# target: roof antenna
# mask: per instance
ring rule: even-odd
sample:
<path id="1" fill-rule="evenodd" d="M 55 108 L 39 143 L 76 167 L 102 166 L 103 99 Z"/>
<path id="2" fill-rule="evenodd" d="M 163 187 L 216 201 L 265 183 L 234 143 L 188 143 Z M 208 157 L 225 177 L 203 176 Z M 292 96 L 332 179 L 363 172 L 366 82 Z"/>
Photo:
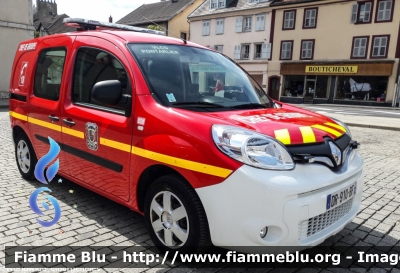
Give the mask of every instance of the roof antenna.
<path id="1" fill-rule="evenodd" d="M 169 31 L 165 28 L 160 25 L 159 25 L 153 21 L 148 18 L 144 16 L 141 16 L 144 18 L 160 28 L 165 30 L 165 31 L 167 35 L 167 31 L 177 38 L 182 40 L 185 43 L 183 44 L 187 44 L 187 40 L 186 40 L 181 37 L 180 37 L 177 35 Z"/>

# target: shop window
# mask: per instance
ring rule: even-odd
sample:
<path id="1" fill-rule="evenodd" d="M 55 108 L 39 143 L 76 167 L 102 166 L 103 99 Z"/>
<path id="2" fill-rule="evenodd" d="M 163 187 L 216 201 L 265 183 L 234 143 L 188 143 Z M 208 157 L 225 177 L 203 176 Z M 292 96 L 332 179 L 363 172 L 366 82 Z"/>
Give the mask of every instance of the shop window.
<path id="1" fill-rule="evenodd" d="M 303 97 L 304 89 L 304 82 L 305 78 L 304 76 L 296 75 L 290 75 L 284 77 L 284 88 L 282 88 L 282 92 L 281 96 L 292 97 Z"/>
<path id="2" fill-rule="evenodd" d="M 371 22 L 373 1 L 368 1 L 364 2 L 360 2 L 357 4 L 353 4 L 352 9 L 352 11 L 351 22 L 359 24 L 360 23 L 369 23 Z"/>
<path id="3" fill-rule="evenodd" d="M 317 98 L 324 99 L 328 98 L 328 88 L 329 88 L 328 84 L 329 80 L 329 76 L 317 76 L 315 91 L 315 95 L 314 98 Z"/>
<path id="4" fill-rule="evenodd" d="M 386 98 L 388 82 L 388 77 L 378 76 L 342 76 L 338 77 L 336 94 L 335 99 L 352 100 L 363 100 L 384 102 Z"/>
<path id="5" fill-rule="evenodd" d="M 290 60 L 292 59 L 293 41 L 293 40 L 291 41 L 281 41 L 281 49 L 280 60 Z"/>
<path id="6" fill-rule="evenodd" d="M 285 30 L 291 30 L 295 29 L 295 28 L 296 10 L 292 10 L 288 11 L 284 11 L 283 20 L 283 25 L 282 29 Z"/>
<path id="7" fill-rule="evenodd" d="M 378 0 L 377 7 L 375 22 L 391 22 L 393 18 L 393 9 L 394 1 L 392 0 Z"/>
<path id="8" fill-rule="evenodd" d="M 304 9 L 304 15 L 303 28 L 316 28 L 318 9 L 319 8 L 313 8 L 309 9 Z"/>
<path id="9" fill-rule="evenodd" d="M 202 24 L 202 34 L 203 36 L 207 36 L 210 35 L 210 22 L 209 20 L 207 21 L 203 21 Z"/>
<path id="10" fill-rule="evenodd" d="M 368 43 L 369 41 L 369 36 L 363 36 L 361 37 L 353 37 L 353 42 L 351 58 L 357 58 L 361 59 L 366 58 L 367 54 Z"/>
<path id="11" fill-rule="evenodd" d="M 301 55 L 300 59 L 303 60 L 311 60 L 313 59 L 314 51 L 314 46 L 315 40 L 302 40 L 301 47 Z"/>
<path id="12" fill-rule="evenodd" d="M 388 48 L 389 44 L 389 40 L 390 36 L 388 35 L 384 35 L 386 36 L 373 36 L 372 41 L 371 58 L 387 58 Z"/>

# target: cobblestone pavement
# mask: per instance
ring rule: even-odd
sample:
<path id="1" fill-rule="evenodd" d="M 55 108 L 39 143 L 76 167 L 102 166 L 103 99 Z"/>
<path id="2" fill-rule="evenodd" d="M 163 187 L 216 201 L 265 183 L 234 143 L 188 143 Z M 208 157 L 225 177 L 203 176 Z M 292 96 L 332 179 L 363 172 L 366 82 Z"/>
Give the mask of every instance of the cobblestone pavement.
<path id="1" fill-rule="evenodd" d="M 60 222 L 51 228 L 41 227 L 35 220 L 36 216 L 31 210 L 28 204 L 28 198 L 33 191 L 43 185 L 38 182 L 26 182 L 20 176 L 15 162 L 9 122 L 8 109 L 0 110 L 0 248 L 0 268 L 4 263 L 4 256 L 3 245 L 45 245 L 64 246 L 68 245 L 89 246 L 113 246 L 152 245 L 142 216 L 116 203 L 66 180 L 61 183 L 53 182 L 48 186 L 52 191 L 52 195 L 59 201 L 63 213 Z M 331 244 L 348 246 L 363 245 L 374 247 L 382 245 L 389 246 L 399 245 L 400 235 L 400 144 L 400 132 L 352 127 L 352 132 L 355 139 L 362 143 L 360 151 L 365 161 L 365 187 L 361 211 L 352 223 L 348 224 L 344 230 L 327 240 L 324 244 Z M 168 271 L 169 269 L 152 268 L 134 269 L 134 272 L 145 271 Z M 232 269 L 209 269 L 200 271 L 214 272 L 219 271 L 231 273 Z M 364 272 L 368 269 L 352 269 L 356 272 Z M 301 270 L 285 270 L 285 272 L 305 272 Z M 372 271 L 385 272 L 385 269 L 376 268 Z M 125 270 L 109 270 L 115 272 L 129 272 Z M 253 269 L 236 269 L 235 272 L 244 271 Z M 188 269 L 180 269 L 181 272 L 191 271 Z M 312 269 L 307 272 L 318 272 L 318 270 Z M 400 272 L 394 268 L 391 272 Z M 262 273 L 267 270 L 257 270 Z"/>

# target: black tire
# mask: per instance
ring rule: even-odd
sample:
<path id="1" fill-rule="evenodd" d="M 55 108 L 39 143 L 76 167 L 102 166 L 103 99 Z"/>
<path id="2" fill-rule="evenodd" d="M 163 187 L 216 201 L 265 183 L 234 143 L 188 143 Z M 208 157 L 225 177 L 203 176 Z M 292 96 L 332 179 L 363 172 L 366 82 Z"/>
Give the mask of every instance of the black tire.
<path id="1" fill-rule="evenodd" d="M 212 245 L 211 242 L 207 218 L 202 204 L 196 192 L 186 180 L 177 175 L 167 175 L 157 179 L 150 186 L 145 197 L 144 211 L 145 219 L 151 237 L 155 245 L 163 251 L 170 251 L 189 252 L 193 253 L 206 251 Z M 168 192 L 172 194 L 171 200 L 171 214 L 160 211 L 161 217 L 156 214 L 152 208 L 153 198 L 164 210 L 159 198 L 164 198 Z M 174 221 L 180 217 L 174 218 L 177 214 L 174 214 L 182 204 L 186 212 L 187 218 L 183 218 L 175 223 Z M 176 225 L 182 230 L 186 230 L 187 238 L 184 243 L 175 235 Z M 163 238 L 168 230 L 172 232 L 172 240 L 177 244 L 174 246 L 167 246 Z M 162 223 L 162 227 L 160 231 L 156 232 L 152 222 L 156 223 L 159 219 Z M 163 219 L 165 220 L 163 224 Z"/>
<path id="2" fill-rule="evenodd" d="M 37 162 L 37 158 L 31 143 L 29 139 L 26 135 L 25 133 L 21 133 L 16 137 L 15 142 L 15 153 L 16 163 L 19 171 L 23 178 L 30 181 L 35 180 L 34 171 Z M 24 162 L 29 162 L 29 167 L 24 163 L 22 162 L 23 157 L 26 160 L 28 160 Z M 26 148 L 28 153 L 24 153 L 20 150 Z"/>

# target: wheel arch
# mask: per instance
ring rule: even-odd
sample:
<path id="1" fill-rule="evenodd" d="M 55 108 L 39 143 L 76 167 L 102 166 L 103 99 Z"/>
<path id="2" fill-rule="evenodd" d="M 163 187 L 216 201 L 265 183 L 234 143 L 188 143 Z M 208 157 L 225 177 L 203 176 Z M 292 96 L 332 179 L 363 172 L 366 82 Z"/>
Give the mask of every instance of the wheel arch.
<path id="1" fill-rule="evenodd" d="M 150 186 L 154 181 L 160 177 L 167 175 L 174 174 L 179 176 L 183 179 L 192 187 L 185 177 L 178 172 L 174 169 L 168 166 L 160 164 L 156 164 L 148 167 L 141 173 L 136 189 L 136 195 L 138 208 L 140 212 L 144 212 L 144 207 L 145 197 L 146 193 Z"/>

